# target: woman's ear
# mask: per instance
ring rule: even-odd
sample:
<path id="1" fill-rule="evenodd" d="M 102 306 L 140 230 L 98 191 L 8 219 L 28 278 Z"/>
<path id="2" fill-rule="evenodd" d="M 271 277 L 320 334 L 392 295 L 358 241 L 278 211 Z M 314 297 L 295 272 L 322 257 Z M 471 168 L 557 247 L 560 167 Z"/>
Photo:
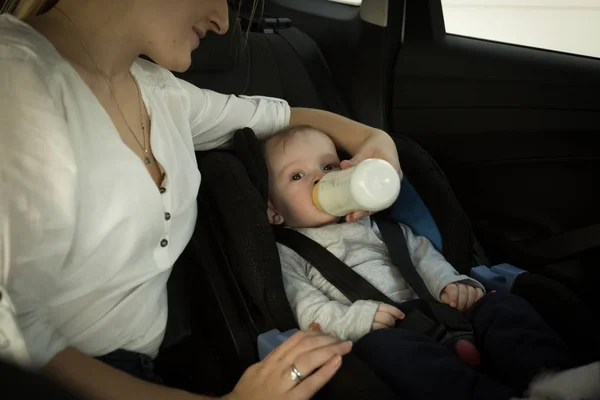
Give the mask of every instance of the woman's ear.
<path id="1" fill-rule="evenodd" d="M 268 201 L 268 206 L 267 211 L 269 222 L 273 225 L 282 225 L 284 222 L 284 218 L 279 214 L 277 212 L 271 200 Z"/>

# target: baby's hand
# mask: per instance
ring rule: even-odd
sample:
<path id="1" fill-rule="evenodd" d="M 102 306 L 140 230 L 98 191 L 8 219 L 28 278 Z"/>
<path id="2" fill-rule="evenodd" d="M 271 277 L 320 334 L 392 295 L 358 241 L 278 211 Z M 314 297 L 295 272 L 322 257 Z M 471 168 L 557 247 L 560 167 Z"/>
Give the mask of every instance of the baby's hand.
<path id="1" fill-rule="evenodd" d="M 400 319 L 404 319 L 405 315 L 402 311 L 393 306 L 385 304 L 381 304 L 378 308 L 376 313 L 374 319 L 372 326 L 372 330 L 375 330 L 394 327 L 396 320 Z"/>
<path id="2" fill-rule="evenodd" d="M 444 289 L 441 296 L 441 302 L 449 305 L 454 308 L 456 308 L 461 311 L 470 309 L 483 295 L 483 291 L 479 288 L 474 287 L 463 283 L 453 283 L 447 285 Z"/>
<path id="3" fill-rule="evenodd" d="M 309 331 L 314 332 L 321 332 L 321 328 L 319 323 L 315 322 L 312 322 L 309 327 Z"/>

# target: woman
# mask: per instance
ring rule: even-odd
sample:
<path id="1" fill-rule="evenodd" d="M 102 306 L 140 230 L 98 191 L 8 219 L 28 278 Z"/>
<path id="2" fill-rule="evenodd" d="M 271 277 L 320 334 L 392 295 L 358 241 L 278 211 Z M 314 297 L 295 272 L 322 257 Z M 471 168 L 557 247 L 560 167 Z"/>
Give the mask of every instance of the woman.
<path id="1" fill-rule="evenodd" d="M 190 66 L 191 54 L 209 30 L 221 34 L 228 30 L 227 0 L 60 0 L 54 8 L 39 16 L 47 0 L 9 0 L 7 9 L 17 16 L 0 15 L 0 96 L 1 145 L 9 156 L 2 160 L 5 183 L 1 197 L 9 203 L 9 228 L 11 275 L 9 291 L 18 313 L 18 320 L 34 366 L 85 397 L 96 399 L 192 399 L 201 397 L 163 387 L 130 376 L 151 380 L 152 373 L 141 367 L 126 374 L 110 366 L 142 359 L 146 367 L 157 353 L 164 334 L 167 317 L 166 284 L 172 266 L 191 237 L 196 217 L 196 197 L 200 182 L 194 152 L 226 145 L 236 129 L 248 126 L 264 137 L 288 125 L 309 124 L 326 133 L 354 158 L 346 166 L 372 156 L 386 159 L 400 171 L 395 145 L 386 133 L 324 111 L 289 107 L 283 100 L 260 97 L 240 98 L 202 90 L 177 79 L 167 70 L 184 71 Z M 270 357 L 247 370 L 229 397 L 243 399 L 308 399 L 333 376 L 351 345 L 326 335 L 300 333 L 281 345 Z M 137 58 L 141 53 L 151 57 L 158 65 Z M 360 212 L 349 215 L 350 220 L 362 217 Z"/>

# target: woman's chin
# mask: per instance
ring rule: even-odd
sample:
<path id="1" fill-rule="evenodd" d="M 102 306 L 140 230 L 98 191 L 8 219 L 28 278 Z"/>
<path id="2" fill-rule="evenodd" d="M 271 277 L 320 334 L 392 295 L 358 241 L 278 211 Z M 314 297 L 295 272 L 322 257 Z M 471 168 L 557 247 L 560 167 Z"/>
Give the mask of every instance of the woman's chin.
<path id="1" fill-rule="evenodd" d="M 159 65 L 168 70 L 174 72 L 181 73 L 185 72 L 190 68 L 191 64 L 191 52 L 187 52 L 186 54 L 179 54 L 167 56 L 158 57 L 154 58 L 150 57 L 155 62 Z"/>
<path id="2" fill-rule="evenodd" d="M 173 63 L 173 64 L 170 68 L 166 68 L 173 72 L 181 73 L 185 72 L 190 68 L 191 64 L 191 55 L 187 60 L 179 63 Z"/>

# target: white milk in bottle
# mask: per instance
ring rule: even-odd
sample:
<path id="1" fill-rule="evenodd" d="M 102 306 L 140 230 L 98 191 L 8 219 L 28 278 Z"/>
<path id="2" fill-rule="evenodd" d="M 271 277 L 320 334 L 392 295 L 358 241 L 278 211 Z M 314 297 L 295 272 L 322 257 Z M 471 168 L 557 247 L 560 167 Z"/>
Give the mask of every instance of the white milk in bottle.
<path id="1" fill-rule="evenodd" d="M 381 159 L 372 158 L 364 160 L 354 167 L 343 170 L 328 173 L 316 184 L 313 190 L 313 202 L 318 209 L 332 215 L 342 217 L 353 211 L 370 211 L 375 212 L 383 210 L 391 206 L 398 197 L 400 190 L 400 179 L 398 173 L 391 164 Z"/>

